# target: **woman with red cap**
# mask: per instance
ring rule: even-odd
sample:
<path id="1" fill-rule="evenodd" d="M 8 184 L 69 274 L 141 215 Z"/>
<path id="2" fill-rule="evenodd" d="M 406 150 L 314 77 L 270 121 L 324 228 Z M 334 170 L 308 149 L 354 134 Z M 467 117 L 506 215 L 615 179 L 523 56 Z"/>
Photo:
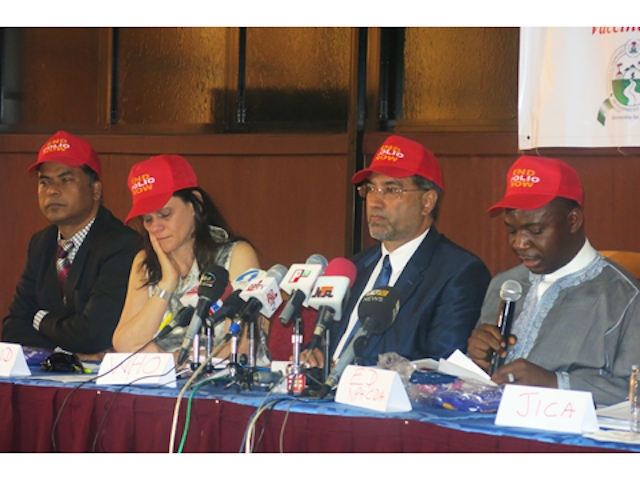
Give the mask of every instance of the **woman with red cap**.
<path id="1" fill-rule="evenodd" d="M 151 340 L 169 316 L 175 316 L 180 309 L 188 305 L 195 306 L 200 277 L 203 270 L 214 264 L 229 270 L 229 278 L 235 278 L 248 269 L 260 267 L 255 249 L 245 240 L 233 234 L 210 197 L 200 188 L 193 169 L 185 159 L 176 155 L 159 155 L 134 165 L 129 173 L 129 186 L 134 204 L 124 223 L 134 225 L 142 233 L 144 246 L 133 261 L 125 304 L 113 338 L 114 349 L 120 352 L 134 352 Z M 175 351 L 180 347 L 186 330 L 178 326 L 167 336 L 146 347 L 145 351 Z M 221 339 L 225 331 L 223 322 L 218 325 L 215 337 Z"/>

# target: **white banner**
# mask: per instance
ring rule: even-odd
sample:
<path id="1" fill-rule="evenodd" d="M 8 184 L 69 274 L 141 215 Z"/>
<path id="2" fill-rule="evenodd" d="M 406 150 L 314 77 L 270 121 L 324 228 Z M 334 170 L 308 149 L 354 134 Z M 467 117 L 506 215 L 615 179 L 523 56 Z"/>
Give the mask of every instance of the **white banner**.
<path id="1" fill-rule="evenodd" d="M 525 150 L 540 147 L 625 147 L 640 146 L 640 27 L 522 27 L 520 37 L 519 90 L 519 148 Z"/>

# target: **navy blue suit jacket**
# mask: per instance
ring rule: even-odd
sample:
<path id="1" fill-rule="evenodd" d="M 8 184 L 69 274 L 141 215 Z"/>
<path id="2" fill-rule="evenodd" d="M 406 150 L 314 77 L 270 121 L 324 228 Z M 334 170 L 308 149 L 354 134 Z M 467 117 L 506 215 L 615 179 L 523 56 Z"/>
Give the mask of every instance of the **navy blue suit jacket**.
<path id="1" fill-rule="evenodd" d="M 376 364 L 378 354 L 394 352 L 409 359 L 448 357 L 456 348 L 466 353 L 467 341 L 478 320 L 485 293 L 492 276 L 481 259 L 450 241 L 433 226 L 407 264 L 394 286 L 400 294 L 400 307 L 395 321 L 389 329 L 382 334 L 372 336 L 362 355 L 364 363 Z M 355 256 L 353 260 L 359 270 L 344 312 L 340 321 L 331 326 L 330 351 L 332 355 L 347 326 L 352 311 L 381 255 L 381 246 L 374 246 Z"/>
<path id="2" fill-rule="evenodd" d="M 7 316 L 3 319 L 2 340 L 29 346 L 53 349 L 58 346 L 72 352 L 90 354 L 103 351 L 112 347 L 112 335 L 118 323 L 125 299 L 130 269 L 134 257 L 141 246 L 140 237 L 136 232 L 125 226 L 105 208 L 100 206 L 95 221 L 78 251 L 70 268 L 65 286 L 66 306 L 60 291 L 55 264 L 57 245 L 57 226 L 51 225 L 33 235 L 28 248 L 27 261 Z M 32 327 L 33 318 L 38 309 L 50 311 L 41 321 L 39 332 Z"/>

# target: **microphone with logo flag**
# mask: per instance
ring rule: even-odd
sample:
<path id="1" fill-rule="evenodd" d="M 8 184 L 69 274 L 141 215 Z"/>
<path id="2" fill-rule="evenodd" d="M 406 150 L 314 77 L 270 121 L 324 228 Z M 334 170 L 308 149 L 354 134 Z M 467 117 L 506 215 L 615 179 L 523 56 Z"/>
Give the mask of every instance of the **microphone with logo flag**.
<path id="1" fill-rule="evenodd" d="M 384 333 L 394 322 L 400 308 L 400 294 L 394 287 L 384 286 L 370 291 L 364 295 L 358 308 L 359 321 L 361 326 L 351 339 L 346 349 L 338 359 L 328 378 L 318 392 L 321 399 L 327 395 L 337 384 L 346 367 L 355 361 L 357 348 L 370 337 Z"/>
<path id="2" fill-rule="evenodd" d="M 288 270 L 281 264 L 275 264 L 268 270 L 264 276 L 258 276 L 245 287 L 241 292 L 239 296 L 246 302 L 245 306 L 239 311 L 238 316 L 246 320 L 250 320 L 246 317 L 248 313 L 252 315 L 257 314 L 258 311 L 267 318 L 271 317 L 279 307 L 283 301 L 279 286 Z"/>
<path id="3" fill-rule="evenodd" d="M 205 270 L 201 275 L 198 290 L 198 295 L 199 299 L 179 352 L 177 363 L 179 366 L 187 359 L 190 346 L 195 336 L 200 330 L 204 319 L 208 316 L 211 305 L 219 299 L 224 293 L 229 283 L 229 276 L 227 270 L 217 265 L 213 265 Z"/>
<path id="4" fill-rule="evenodd" d="M 309 257 L 305 264 L 293 264 L 289 269 L 279 287 L 290 296 L 285 306 L 282 310 L 279 317 L 282 324 L 286 326 L 294 316 L 299 315 L 301 306 L 309 306 L 308 301 L 315 283 L 319 277 L 323 274 L 328 263 L 325 257 L 319 254 L 314 254 Z"/>
<path id="5" fill-rule="evenodd" d="M 253 281 L 258 278 L 266 275 L 265 271 L 255 268 L 251 268 L 242 273 L 234 280 L 230 282 L 233 290 L 225 299 L 221 306 L 209 317 L 209 321 L 213 327 L 227 318 L 234 318 L 246 303 L 241 297 L 243 290 Z"/>
<path id="6" fill-rule="evenodd" d="M 522 297 L 522 287 L 520 283 L 512 279 L 508 279 L 501 286 L 499 294 L 502 301 L 500 307 L 497 323 L 499 329 L 502 337 L 508 345 L 508 340 L 510 333 L 514 315 L 516 302 Z M 505 359 L 500 357 L 494 350 L 492 355 L 489 373 L 491 377 L 503 363 Z"/>
<path id="7" fill-rule="evenodd" d="M 287 271 L 286 267 L 279 264 L 275 264 L 266 272 L 264 276 L 261 275 L 247 285 L 240 294 L 240 298 L 245 301 L 244 306 L 238 311 L 237 316 L 242 322 L 248 324 L 249 357 L 247 366 L 252 367 L 256 366 L 256 318 L 259 312 L 266 318 L 270 318 L 280 306 L 283 301 L 279 285 Z M 231 344 L 233 349 L 235 344 Z"/>
<path id="8" fill-rule="evenodd" d="M 353 262 L 345 258 L 339 257 L 331 260 L 326 269 L 323 276 L 319 277 L 314 286 L 313 293 L 309 301 L 309 305 L 318 311 L 318 313 L 312 338 L 306 348 L 312 350 L 318 347 L 323 339 L 323 335 L 332 321 L 340 321 L 343 307 L 348 298 L 349 290 L 352 286 L 355 280 L 357 274 L 357 270 Z"/>

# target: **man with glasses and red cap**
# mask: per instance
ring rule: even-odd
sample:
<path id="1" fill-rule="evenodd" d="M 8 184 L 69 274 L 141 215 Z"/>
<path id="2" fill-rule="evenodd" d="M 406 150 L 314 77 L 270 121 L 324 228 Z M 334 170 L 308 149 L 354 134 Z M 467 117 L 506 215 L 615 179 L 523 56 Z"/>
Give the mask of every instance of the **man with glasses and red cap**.
<path id="1" fill-rule="evenodd" d="M 130 267 L 134 257 L 141 245 L 139 235 L 125 226 L 101 205 L 102 199 L 101 167 L 99 159 L 88 141 L 60 130 L 41 147 L 36 162 L 28 168 L 29 172 L 37 172 L 39 205 L 43 215 L 53 224 L 32 236 L 27 253 L 27 261 L 7 316 L 3 320 L 2 341 L 53 350 L 58 347 L 68 352 L 83 354 L 99 354 L 111 348 L 111 340 L 124 303 Z"/>
<path id="2" fill-rule="evenodd" d="M 358 326 L 358 306 L 363 296 L 378 286 L 392 286 L 400 293 L 400 307 L 394 323 L 384 333 L 372 336 L 359 356 L 363 363 L 376 364 L 380 353 L 394 352 L 410 360 L 430 357 L 438 359 L 449 355 L 456 349 L 466 350 L 467 339 L 477 320 L 484 295 L 490 280 L 490 273 L 481 259 L 460 247 L 438 232 L 434 224 L 438 216 L 443 190 L 443 180 L 439 163 L 435 156 L 419 143 L 395 135 L 388 138 L 376 153 L 369 167 L 358 172 L 352 178 L 360 196 L 366 201 L 366 216 L 370 235 L 381 243 L 362 252 L 353 259 L 358 273 L 341 321 L 332 323 L 330 334 L 332 359 L 336 360 L 344 351 Z M 302 353 L 311 366 L 322 365 L 325 359 L 319 350 Z"/>
<path id="3" fill-rule="evenodd" d="M 488 210 L 491 214 L 503 211 L 511 248 L 521 261 L 520 265 L 496 276 L 488 289 L 478 327 L 473 332 L 468 343 L 468 355 L 481 367 L 488 371 L 494 352 L 506 362 L 491 377 L 498 384 L 511 383 L 556 388 L 591 391 L 597 404 L 611 404 L 624 400 L 629 393 L 629 381 L 632 365 L 640 363 L 640 284 L 631 274 L 598 253 L 590 244 L 584 233 L 583 190 L 576 171 L 562 160 L 525 156 L 516 161 L 508 172 L 506 195 Z M 522 286 L 522 297 L 515 304 L 514 319 L 509 338 L 503 338 L 496 326 L 500 302 L 499 290 L 506 280 L 514 280 Z"/>

